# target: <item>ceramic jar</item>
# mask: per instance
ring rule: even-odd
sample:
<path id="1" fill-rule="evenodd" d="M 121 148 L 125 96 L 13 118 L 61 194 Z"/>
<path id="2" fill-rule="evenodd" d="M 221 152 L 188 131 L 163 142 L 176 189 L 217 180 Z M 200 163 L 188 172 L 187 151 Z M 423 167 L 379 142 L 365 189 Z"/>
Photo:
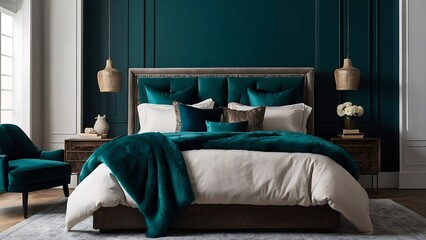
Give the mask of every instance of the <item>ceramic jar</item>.
<path id="1" fill-rule="evenodd" d="M 93 128 L 96 132 L 98 136 L 107 135 L 107 133 L 109 129 L 109 125 L 106 120 L 106 115 L 101 116 L 99 113 L 96 118 L 95 116 L 96 121 Z"/>

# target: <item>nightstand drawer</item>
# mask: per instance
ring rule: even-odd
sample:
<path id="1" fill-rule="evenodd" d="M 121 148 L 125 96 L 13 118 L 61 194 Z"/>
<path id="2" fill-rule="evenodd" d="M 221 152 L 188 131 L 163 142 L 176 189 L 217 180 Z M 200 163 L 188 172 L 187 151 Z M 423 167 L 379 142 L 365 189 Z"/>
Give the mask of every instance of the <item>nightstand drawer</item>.
<path id="1" fill-rule="evenodd" d="M 76 173 L 80 172 L 82 167 L 85 162 L 93 153 L 93 152 L 103 144 L 112 140 L 113 139 L 82 139 L 77 138 L 73 139 L 65 139 L 65 161 L 71 164 L 71 172 Z"/>
<path id="2" fill-rule="evenodd" d="M 360 174 L 377 174 L 380 172 L 381 150 L 381 143 L 380 139 L 376 138 L 366 138 L 354 139 L 336 138 L 332 138 L 331 142 L 339 146 L 343 149 L 356 161 L 360 168 Z"/>
<path id="3" fill-rule="evenodd" d="M 105 142 L 93 142 L 83 141 L 85 142 L 77 141 L 67 142 L 65 149 L 68 151 L 87 152 L 87 151 L 92 152 L 95 150 Z"/>
<path id="4" fill-rule="evenodd" d="M 353 148 L 349 149 L 342 147 L 342 148 L 352 156 L 352 158 L 358 162 L 369 161 L 377 161 L 378 157 L 379 157 L 378 154 L 379 154 L 377 150 L 371 151 L 373 150 L 366 150 L 362 148 L 361 148 L 358 150 L 354 150 Z"/>

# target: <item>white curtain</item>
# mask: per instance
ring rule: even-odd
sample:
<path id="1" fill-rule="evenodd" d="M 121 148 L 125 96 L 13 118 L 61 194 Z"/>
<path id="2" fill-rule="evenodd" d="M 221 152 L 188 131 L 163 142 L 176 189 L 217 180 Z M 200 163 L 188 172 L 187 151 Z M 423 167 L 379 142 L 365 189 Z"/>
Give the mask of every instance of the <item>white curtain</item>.
<path id="1" fill-rule="evenodd" d="M 16 13 L 18 10 L 18 0 L 0 0 L 0 8 L 2 8 L 13 13 Z"/>

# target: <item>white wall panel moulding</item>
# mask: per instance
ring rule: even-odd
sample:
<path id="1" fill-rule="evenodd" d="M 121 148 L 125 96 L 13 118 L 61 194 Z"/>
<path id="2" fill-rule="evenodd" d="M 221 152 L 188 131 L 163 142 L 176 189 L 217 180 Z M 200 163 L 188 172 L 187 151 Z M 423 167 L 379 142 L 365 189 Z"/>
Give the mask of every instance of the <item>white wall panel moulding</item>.
<path id="1" fill-rule="evenodd" d="M 2 8 L 13 13 L 17 13 L 18 9 L 18 0 L 0 0 L 0 8 Z"/>

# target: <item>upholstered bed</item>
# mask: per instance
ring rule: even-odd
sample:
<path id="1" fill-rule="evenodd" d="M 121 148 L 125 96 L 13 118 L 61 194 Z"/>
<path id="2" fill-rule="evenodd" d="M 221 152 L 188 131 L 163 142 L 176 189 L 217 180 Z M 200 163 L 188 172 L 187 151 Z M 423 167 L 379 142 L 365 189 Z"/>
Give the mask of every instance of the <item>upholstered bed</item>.
<path id="1" fill-rule="evenodd" d="M 170 224 L 169 229 L 289 229 L 329 231 L 339 227 L 340 212 L 362 232 L 371 233 L 372 229 L 368 211 L 368 197 L 364 190 L 348 172 L 328 157 L 315 153 L 265 152 L 261 151 L 230 149 L 194 149 L 183 152 L 195 197 L 194 203 L 176 216 Z M 216 107 L 229 107 L 231 102 L 247 105 L 251 103 L 249 90 L 253 89 L 263 94 L 284 91 L 288 92 L 287 100 L 292 104 L 304 103 L 308 106 L 314 106 L 314 70 L 310 68 L 160 68 L 156 69 L 129 69 L 128 135 L 152 131 L 152 127 L 146 125 L 144 116 L 139 116 L 143 111 L 138 107 L 149 102 L 148 86 L 164 92 L 189 91 L 190 99 L 186 104 L 191 104 L 213 98 Z M 69 199 L 67 210 L 66 226 L 68 230 L 89 215 L 94 214 L 93 227 L 102 231 L 125 229 L 146 229 L 145 219 L 138 209 L 138 205 L 114 177 L 109 168 L 102 163 L 77 187 Z M 314 134 L 314 115 L 310 108 L 308 114 L 302 115 L 305 122 L 299 131 Z M 252 183 L 234 183 L 241 181 L 235 171 L 242 171 L 240 178 L 250 175 Z M 251 166 L 250 170 L 240 169 L 247 164 Z M 82 204 L 79 198 L 84 196 L 87 203 Z M 181 138 L 180 134 L 172 134 L 171 138 Z M 278 182 L 276 190 L 272 182 Z M 294 137 L 304 137 L 302 133 Z M 280 163 L 288 160 L 285 166 Z M 259 193 L 267 191 L 265 196 Z M 163 124 L 159 119 L 157 125 Z M 154 122 L 154 132 L 157 126 Z M 267 132 L 266 134 L 281 134 Z M 272 110 L 267 108 L 270 115 Z"/>

